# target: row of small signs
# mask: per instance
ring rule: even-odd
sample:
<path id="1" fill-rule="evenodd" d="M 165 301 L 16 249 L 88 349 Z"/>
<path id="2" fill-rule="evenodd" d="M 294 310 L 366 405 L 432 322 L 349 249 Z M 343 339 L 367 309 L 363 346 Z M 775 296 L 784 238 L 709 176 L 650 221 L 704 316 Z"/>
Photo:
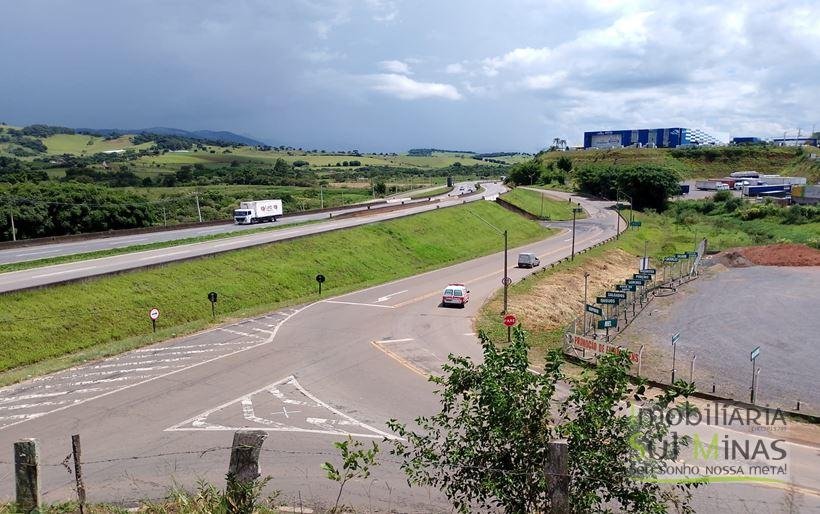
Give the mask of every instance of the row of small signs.
<path id="1" fill-rule="evenodd" d="M 650 268 L 639 271 L 640 273 L 633 274 L 633 278 L 625 280 L 625 284 L 616 284 L 616 291 L 607 291 L 605 296 L 600 296 L 596 298 L 596 303 L 602 305 L 619 305 L 621 301 L 627 299 L 627 292 L 635 292 L 638 286 L 644 286 L 649 282 L 656 273 L 656 269 Z M 617 319 L 614 318 L 610 319 L 603 319 L 598 322 L 598 329 L 613 328 L 617 326 Z M 595 315 L 603 316 L 603 308 L 587 304 L 585 310 Z"/>
<path id="2" fill-rule="evenodd" d="M 698 251 L 689 251 L 691 252 L 677 253 L 673 256 L 664 257 L 663 261 L 669 263 L 675 263 L 681 260 L 689 259 L 689 258 L 698 256 Z"/>

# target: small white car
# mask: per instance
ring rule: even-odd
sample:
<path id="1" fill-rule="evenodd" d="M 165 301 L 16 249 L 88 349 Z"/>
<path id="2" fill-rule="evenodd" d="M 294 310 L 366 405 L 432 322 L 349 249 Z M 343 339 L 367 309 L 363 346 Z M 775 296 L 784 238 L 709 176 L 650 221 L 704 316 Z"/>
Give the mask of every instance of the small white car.
<path id="1" fill-rule="evenodd" d="M 444 290 L 442 298 L 442 306 L 455 305 L 462 307 L 464 307 L 469 300 L 469 294 L 470 292 L 464 284 L 460 283 L 451 283 L 453 284 L 448 284 Z"/>

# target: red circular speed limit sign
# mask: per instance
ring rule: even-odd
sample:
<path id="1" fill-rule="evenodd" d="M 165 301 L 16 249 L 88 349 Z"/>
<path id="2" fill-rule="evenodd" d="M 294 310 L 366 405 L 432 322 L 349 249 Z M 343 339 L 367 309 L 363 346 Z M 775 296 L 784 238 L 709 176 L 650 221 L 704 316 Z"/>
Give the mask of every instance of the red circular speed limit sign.
<path id="1" fill-rule="evenodd" d="M 510 327 L 514 326 L 516 324 L 517 320 L 516 316 L 512 314 L 509 314 L 504 317 L 503 322 L 505 326 Z"/>
<path id="2" fill-rule="evenodd" d="M 159 317 L 160 313 L 158 309 L 156 308 L 152 308 L 149 312 L 149 316 L 151 320 L 157 320 Z"/>

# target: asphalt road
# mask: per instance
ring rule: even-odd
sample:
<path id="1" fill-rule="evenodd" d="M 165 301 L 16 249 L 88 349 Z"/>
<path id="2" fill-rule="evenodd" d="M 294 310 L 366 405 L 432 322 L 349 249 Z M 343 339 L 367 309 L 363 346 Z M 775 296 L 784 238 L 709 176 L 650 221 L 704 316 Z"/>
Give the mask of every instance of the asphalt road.
<path id="1" fill-rule="evenodd" d="M 401 217 L 492 197 L 507 189 L 499 183 L 486 183 L 484 193 L 461 197 L 442 196 L 439 202 L 418 201 L 416 206 L 389 212 L 381 212 L 377 209 L 365 216 L 337 219 L 284 229 L 260 232 L 233 237 L 156 249 L 85 260 L 0 274 L 0 293 L 42 286 L 148 266 L 188 259 L 195 257 L 239 249 L 296 237 L 367 224 Z M 92 251 L 99 245 L 110 244 L 104 239 L 72 243 L 63 243 L 48 246 L 58 246 L 67 252 Z M 199 229 L 188 229 L 172 232 L 176 236 L 169 236 L 168 232 L 139 235 L 143 237 L 178 239 L 187 236 L 190 230 L 237 229 L 233 224 Z M 132 236 L 123 236 L 121 242 L 125 247 L 128 240 L 133 244 Z M 76 249 L 81 243 L 87 245 L 81 250 Z M 250 225 L 256 229 L 259 225 Z M 324 218 L 328 213 L 321 213 Z"/>
<path id="2" fill-rule="evenodd" d="M 626 328 L 620 337 L 628 341 L 634 350 L 640 342 L 645 344 L 652 366 L 644 367 L 653 379 L 669 380 L 672 360 L 671 346 L 668 341 L 672 334 L 680 332 L 681 338 L 677 345 L 676 356 L 679 376 L 689 377 L 691 358 L 696 355 L 695 382 L 708 391 L 714 382 L 717 394 L 746 401 L 749 397 L 751 378 L 750 351 L 761 345 L 761 353 L 757 363 L 761 371 L 757 396 L 759 403 L 791 410 L 801 400 L 801 410 L 820 416 L 820 396 L 817 391 L 816 377 L 820 371 L 815 348 L 809 341 L 815 332 L 811 326 L 820 298 L 820 268 L 759 266 L 729 269 L 719 267 L 705 267 L 702 277 L 682 287 L 675 295 L 655 299 L 646 312 Z"/>
<path id="3" fill-rule="evenodd" d="M 437 491 L 409 487 L 382 438 L 391 436 L 386 424 L 391 417 L 404 421 L 435 412 L 439 404 L 426 374 L 437 372 L 449 353 L 481 358 L 471 321 L 484 301 L 501 286 L 503 254 L 497 253 L 478 259 L 319 302 L 272 313 L 131 352 L 0 390 L 0 446 L 10 455 L 13 441 L 34 436 L 40 441 L 44 497 L 53 501 L 74 497 L 73 478 L 61 464 L 70 449 L 70 434 L 82 434 L 85 482 L 90 501 L 133 501 L 164 496 L 172 482 L 191 488 L 200 477 L 221 486 L 227 468 L 232 432 L 245 427 L 268 432 L 261 457 L 262 474 L 273 476 L 270 486 L 282 492 L 280 504 L 331 505 L 339 489 L 319 468 L 324 461 L 340 461 L 332 443 L 352 435 L 365 442 L 376 441 L 383 449 L 371 481 L 353 481 L 345 491 L 344 503 L 367 511 L 450 512 L 449 507 Z M 614 215 L 603 202 L 583 202 L 591 217 L 577 223 L 576 248 L 581 249 L 614 235 Z M 545 264 L 569 255 L 569 233 L 563 232 L 548 239 L 510 251 L 512 265 L 519 251 L 534 251 Z M 816 450 L 795 448 L 794 464 L 799 487 L 816 487 Z M 439 295 L 447 282 L 463 282 L 471 288 L 471 302 L 463 309 L 439 307 Z M 731 492 L 745 499 L 772 498 L 768 488 L 731 486 Z M 13 479 L 0 479 L 0 498 L 12 497 Z M 10 461 L 0 457 L 0 478 L 14 476 Z M 509 274 L 516 281 L 533 272 L 510 267 Z M 721 512 L 733 512 L 723 504 Z"/>
<path id="4" fill-rule="evenodd" d="M 292 216 L 281 218 L 276 223 L 249 225 L 239 225 L 228 223 L 221 225 L 196 227 L 147 233 L 107 237 L 100 237 L 78 241 L 49 243 L 0 250 L 0 264 L 16 263 L 55 257 L 140 245 L 228 233 L 235 233 L 240 236 L 244 231 L 269 226 L 276 226 L 331 219 L 334 216 L 344 213 L 349 213 L 367 210 L 367 205 L 352 208 L 341 208 L 333 211 Z M 402 201 L 409 203 L 425 203 L 428 199 L 410 200 L 408 193 L 391 197 L 388 203 L 372 204 L 371 211 L 387 207 L 391 207 Z M 472 187 L 475 182 L 456 183 L 456 189 L 462 185 Z M 490 184 L 490 191 L 494 187 Z M 446 198 L 447 194 L 440 197 Z"/>

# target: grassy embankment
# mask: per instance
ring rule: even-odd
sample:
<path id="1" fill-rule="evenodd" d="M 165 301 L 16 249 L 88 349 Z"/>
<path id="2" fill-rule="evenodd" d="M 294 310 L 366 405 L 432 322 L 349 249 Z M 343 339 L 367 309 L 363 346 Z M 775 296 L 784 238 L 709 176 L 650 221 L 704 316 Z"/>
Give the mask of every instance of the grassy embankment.
<path id="1" fill-rule="evenodd" d="M 4 336 L 0 342 L 0 371 L 25 366 L 0 377 L 0 383 L 7 383 L 48 371 L 200 329 L 212 323 L 206 295 L 209 290 L 219 292 L 219 321 L 317 300 L 315 274 L 322 273 L 328 278 L 322 296 L 326 297 L 385 282 L 483 255 L 499 250 L 498 238 L 473 212 L 497 226 L 510 229 L 512 247 L 546 237 L 551 231 L 489 202 L 478 202 L 400 219 L 217 255 L 186 262 L 38 290 L 0 295 L 0 322 L 4 327 Z M 152 307 L 160 308 L 162 314 L 156 335 L 151 335 L 145 312 Z"/>
<path id="2" fill-rule="evenodd" d="M 632 148 L 542 153 L 539 157 L 545 165 L 556 162 L 562 156 L 568 157 L 572 160 L 574 169 L 586 166 L 613 166 L 658 165 L 678 171 L 682 178 L 698 178 L 721 177 L 735 171 L 752 170 L 767 174 L 799 175 L 808 177 L 810 181 L 820 180 L 820 160 L 809 160 L 810 153 L 820 154 L 820 149 L 809 147 L 798 148 L 790 147 L 744 147 L 725 147 L 682 149 L 640 149 Z"/>
<path id="3" fill-rule="evenodd" d="M 820 223 L 816 222 L 797 225 L 784 225 L 776 221 L 775 214 L 768 218 L 745 220 L 726 212 L 719 202 L 713 202 L 714 206 L 709 215 L 695 213 L 690 209 L 682 209 L 683 217 L 670 210 L 667 214 L 635 213 L 635 219 L 643 222 L 640 228 L 628 230 L 617 240 L 576 256 L 575 260 L 562 263 L 553 268 L 546 268 L 532 277 L 511 286 L 509 293 L 509 309 L 532 335 L 530 339 L 535 349 L 533 357 L 536 362 L 545 351 L 558 346 L 565 325 L 582 312 L 584 273 L 589 272 L 589 298 L 601 294 L 616 283 L 636 272 L 639 257 L 643 255 L 645 241 L 648 254 L 653 262 L 672 253 L 694 249 L 698 240 L 707 238 L 710 250 L 722 250 L 730 247 L 755 245 L 781 241 L 804 243 L 816 242 L 820 236 Z M 487 331 L 495 341 L 503 341 L 506 337 L 506 330 L 501 321 L 502 296 L 500 292 L 483 306 L 476 321 L 476 328 Z"/>
<path id="4" fill-rule="evenodd" d="M 297 227 L 317 222 L 319 221 L 304 221 L 298 223 L 264 226 L 252 229 L 240 230 L 229 232 L 152 243 L 140 244 L 89 252 L 58 256 L 28 261 L 0 264 L 0 273 L 4 273 L 85 260 L 107 257 L 124 254 L 205 242 L 220 239 L 244 236 L 257 233 Z"/>
<path id="5" fill-rule="evenodd" d="M 436 189 L 423 191 L 413 194 L 408 197 L 411 199 L 419 199 L 442 195 L 451 192 L 454 188 L 445 186 Z"/>
<path id="6" fill-rule="evenodd" d="M 516 188 L 500 196 L 501 198 L 533 215 L 542 219 L 555 221 L 564 220 L 571 220 L 573 215 L 572 210 L 575 204 L 568 202 L 555 199 L 535 191 L 520 188 Z M 576 219 L 582 219 L 587 215 L 583 212 L 578 214 Z"/>

